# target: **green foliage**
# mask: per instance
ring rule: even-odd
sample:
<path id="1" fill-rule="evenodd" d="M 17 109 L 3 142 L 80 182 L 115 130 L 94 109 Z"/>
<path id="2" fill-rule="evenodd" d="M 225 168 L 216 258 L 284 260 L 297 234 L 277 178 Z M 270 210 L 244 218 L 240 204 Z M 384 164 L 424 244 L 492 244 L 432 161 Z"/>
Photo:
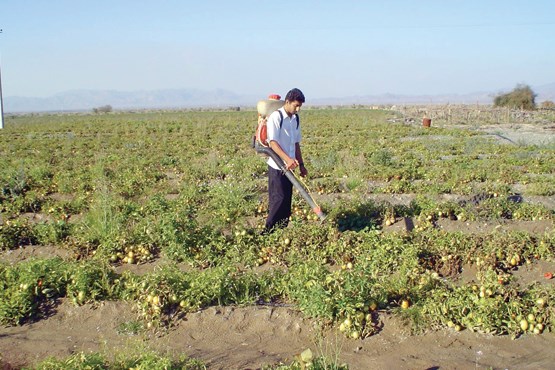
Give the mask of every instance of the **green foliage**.
<path id="1" fill-rule="evenodd" d="M 150 350 L 142 350 L 135 353 L 120 352 L 114 358 L 100 353 L 86 353 L 82 352 L 73 354 L 68 357 L 62 359 L 50 357 L 42 361 L 32 368 L 39 370 L 63 370 L 67 369 L 84 370 L 102 370 L 106 369 L 123 370 L 131 369 L 144 370 L 156 369 L 179 370 L 203 370 L 207 367 L 200 361 L 188 358 L 184 356 L 177 359 L 154 352 Z"/>
<path id="2" fill-rule="evenodd" d="M 478 331 L 517 336 L 531 331 L 519 330 L 518 316 L 536 315 L 534 329 L 552 330 L 555 320 L 552 304 L 555 292 L 542 286 L 524 286 L 515 282 L 514 269 L 528 263 L 555 259 L 555 235 L 510 232 L 481 234 L 443 231 L 440 223 L 451 222 L 463 230 L 468 222 L 507 224 L 516 221 L 553 221 L 555 212 L 542 204 L 523 202 L 523 196 L 553 196 L 554 153 L 549 146 L 503 145 L 474 131 L 436 127 L 430 129 L 388 122 L 393 112 L 352 109 L 344 110 L 308 110 L 303 113 L 303 151 L 311 176 L 306 180 L 329 217 L 322 224 L 296 194 L 290 226 L 269 235 L 259 235 L 267 210 L 265 162 L 251 151 L 247 141 L 253 125 L 252 112 L 191 112 L 25 117 L 11 118 L 0 139 L 0 163 L 0 250 L 11 251 L 32 244 L 37 248 L 47 245 L 67 249 L 72 258 L 32 260 L 0 265 L 0 323 L 13 326 L 42 318 L 64 298 L 81 306 L 115 298 L 130 301 L 138 314 L 119 331 L 140 334 L 169 327 L 194 310 L 219 305 L 288 304 L 325 326 L 334 326 L 351 338 L 367 337 L 379 331 L 380 316 L 385 312 L 403 316 L 415 331 L 454 325 Z M 114 366 L 101 356 L 74 356 L 57 366 Z M 454 282 L 465 263 L 474 266 L 479 273 L 477 283 Z M 406 232 L 386 232 L 387 224 L 409 228 Z M 143 359 L 126 367 L 159 366 Z M 400 203 L 391 204 L 383 200 L 388 192 Z M 535 300 L 546 299 L 541 308 Z M 305 365 L 297 361 L 290 368 Z M 311 364 L 318 369 L 318 358 Z"/>
<path id="3" fill-rule="evenodd" d="M 119 276 L 105 263 L 100 263 L 97 261 L 88 261 L 74 264 L 71 269 L 71 274 L 65 288 L 67 297 L 72 299 L 73 303 L 79 305 L 89 302 L 101 301 L 119 297 L 121 293 L 122 287 L 118 284 L 119 280 Z"/>
<path id="4" fill-rule="evenodd" d="M 2 202 L 3 201 L 8 199 L 12 199 L 17 196 L 24 194 L 30 188 L 29 183 L 28 176 L 22 168 L 19 168 L 19 170 L 15 171 L 9 176 L 5 179 L 0 193 Z"/>
<path id="5" fill-rule="evenodd" d="M 51 259 L 39 259 L 23 262 L 14 266 L 6 265 L 0 265 L 0 273 L 2 290 L 0 292 L 0 323 L 11 325 L 20 324 L 38 319 L 48 312 L 56 304 L 58 298 L 67 297 L 72 299 L 75 304 L 118 298 L 120 294 L 120 286 L 116 283 L 117 279 L 116 275 L 107 264 L 94 261 L 69 263 L 57 258 Z"/>
<path id="6" fill-rule="evenodd" d="M 39 318 L 41 314 L 48 310 L 52 303 L 52 299 L 65 295 L 65 290 L 68 279 L 69 266 L 62 264 L 60 259 L 51 259 L 49 260 L 33 260 L 19 264 L 15 266 L 0 265 L 0 279 L 2 287 L 0 291 L 0 323 L 10 325 L 22 324 L 27 321 Z"/>
<path id="7" fill-rule="evenodd" d="M 344 364 L 337 364 L 337 362 L 323 356 L 315 358 L 308 362 L 306 362 L 299 358 L 289 364 L 273 365 L 266 366 L 261 369 L 266 370 L 301 370 L 309 368 L 315 370 L 347 370 L 349 369 L 348 365 Z"/>
<path id="8" fill-rule="evenodd" d="M 14 220 L 7 220 L 0 224 L 0 250 L 7 250 L 31 244 L 34 242 L 35 238 L 33 234 L 32 228 L 28 221 L 24 219 L 18 219 Z"/>
<path id="9" fill-rule="evenodd" d="M 494 102 L 494 107 L 505 107 L 514 109 L 533 110 L 536 108 L 535 98 L 537 96 L 528 85 L 518 84 L 511 92 L 504 94 L 499 95 L 495 97 Z"/>
<path id="10" fill-rule="evenodd" d="M 38 244 L 43 245 L 55 244 L 64 242 L 71 233 L 71 226 L 65 221 L 59 220 L 52 222 L 46 222 L 38 223 L 32 227 L 33 240 L 37 242 Z"/>

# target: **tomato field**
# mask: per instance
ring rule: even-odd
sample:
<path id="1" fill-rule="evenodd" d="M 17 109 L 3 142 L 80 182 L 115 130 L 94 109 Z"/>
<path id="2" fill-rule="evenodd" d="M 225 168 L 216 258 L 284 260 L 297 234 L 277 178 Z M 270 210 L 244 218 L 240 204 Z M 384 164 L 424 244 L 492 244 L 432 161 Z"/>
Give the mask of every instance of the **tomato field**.
<path id="1" fill-rule="evenodd" d="M 498 134 L 479 130 L 480 123 L 436 121 L 429 129 L 408 121 L 400 110 L 344 109 L 303 109 L 303 154 L 309 175 L 306 181 L 316 200 L 329 217 L 321 223 L 298 194 L 293 196 L 294 210 L 289 227 L 262 236 L 267 207 L 266 163 L 250 146 L 257 116 L 253 111 L 193 111 L 9 116 L 0 135 L 0 325 L 8 327 L 45 320 L 60 302 L 69 301 L 76 305 L 97 305 L 107 301 L 132 302 L 135 330 L 161 334 L 191 313 L 214 306 L 290 305 L 325 330 L 336 331 L 350 340 L 363 340 L 379 334 L 383 327 L 382 315 L 394 315 L 405 321 L 414 334 L 445 328 L 512 337 L 549 334 L 555 327 L 555 291 L 551 274 L 555 271 L 555 207 L 555 140 L 533 144 L 501 142 Z M 30 248 L 49 248 L 51 255 L 13 260 L 14 252 Z M 519 272 L 539 267 L 532 279 L 523 279 Z M 541 119 L 552 124 L 555 116 L 546 111 Z M 304 367 L 302 358 L 289 365 Z M 193 361 L 179 366 L 202 367 Z"/>

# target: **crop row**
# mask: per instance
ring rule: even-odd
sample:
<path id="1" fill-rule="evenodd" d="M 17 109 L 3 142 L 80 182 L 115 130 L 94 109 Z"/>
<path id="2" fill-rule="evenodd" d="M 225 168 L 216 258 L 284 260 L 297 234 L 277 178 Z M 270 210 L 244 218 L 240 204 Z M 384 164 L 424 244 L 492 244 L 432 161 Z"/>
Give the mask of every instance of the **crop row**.
<path id="1" fill-rule="evenodd" d="M 535 237 L 520 233 L 482 235 L 449 234 L 441 231 L 417 232 L 409 235 L 385 234 L 375 230 L 338 232 L 335 227 L 303 226 L 296 225 L 285 233 L 263 238 L 254 233 L 238 232 L 227 239 L 215 240 L 190 252 L 192 260 L 203 265 L 184 273 L 175 263 L 166 264 L 145 275 L 137 275 L 127 271 L 119 273 L 105 260 L 96 256 L 82 261 L 62 261 L 58 258 L 26 261 L 13 265 L 1 265 L 2 296 L 0 300 L 0 320 L 5 324 L 18 324 L 41 317 L 61 298 L 67 298 L 78 304 L 117 299 L 134 300 L 138 312 L 150 325 L 171 324 L 171 319 L 188 312 L 212 305 L 274 304 L 281 303 L 296 304 L 307 315 L 328 324 L 340 323 L 349 318 L 350 335 L 370 335 L 375 332 L 380 310 L 395 311 L 406 304 L 404 314 L 411 316 L 415 329 L 423 330 L 435 327 L 454 325 L 492 333 L 518 335 L 523 332 L 518 322 L 532 313 L 541 331 L 553 325 L 553 302 L 555 292 L 551 284 L 522 286 L 511 272 L 518 267 L 533 263 L 537 260 L 552 260 L 555 252 L 554 236 Z M 474 264 L 479 268 L 475 281 L 464 283 L 456 281 L 463 265 Z M 268 263 L 272 268 L 263 270 L 257 267 L 261 263 Z"/>

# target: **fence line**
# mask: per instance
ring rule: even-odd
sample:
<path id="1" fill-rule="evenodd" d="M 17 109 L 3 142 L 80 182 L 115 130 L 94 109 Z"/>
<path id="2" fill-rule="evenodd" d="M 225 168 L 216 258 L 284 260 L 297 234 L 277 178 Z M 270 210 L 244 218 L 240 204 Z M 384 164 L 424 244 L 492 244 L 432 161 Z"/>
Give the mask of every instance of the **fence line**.
<path id="1" fill-rule="evenodd" d="M 391 106 L 389 109 L 400 112 L 407 123 L 416 122 L 421 122 L 424 117 L 430 118 L 437 124 L 444 124 L 455 125 L 459 124 L 468 125 L 499 124 L 555 124 L 555 111 L 551 110 L 544 110 L 528 111 L 505 108 L 495 108 L 490 106 L 476 105 L 428 105 L 422 106 L 409 105 L 405 106 Z"/>

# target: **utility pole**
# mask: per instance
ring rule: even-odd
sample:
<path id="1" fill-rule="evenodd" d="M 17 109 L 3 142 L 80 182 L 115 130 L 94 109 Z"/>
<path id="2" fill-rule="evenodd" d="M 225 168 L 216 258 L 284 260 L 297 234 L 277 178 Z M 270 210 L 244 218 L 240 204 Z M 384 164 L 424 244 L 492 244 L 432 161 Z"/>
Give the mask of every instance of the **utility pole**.
<path id="1" fill-rule="evenodd" d="M 1 69 L 1 64 L 0 67 L 0 129 L 3 129 L 4 127 L 4 116 L 3 101 L 2 88 Z M 4 32 L 2 31 L 4 30 L 0 29 L 0 33 Z M 1 58 L 0 60 L 1 63 Z"/>

